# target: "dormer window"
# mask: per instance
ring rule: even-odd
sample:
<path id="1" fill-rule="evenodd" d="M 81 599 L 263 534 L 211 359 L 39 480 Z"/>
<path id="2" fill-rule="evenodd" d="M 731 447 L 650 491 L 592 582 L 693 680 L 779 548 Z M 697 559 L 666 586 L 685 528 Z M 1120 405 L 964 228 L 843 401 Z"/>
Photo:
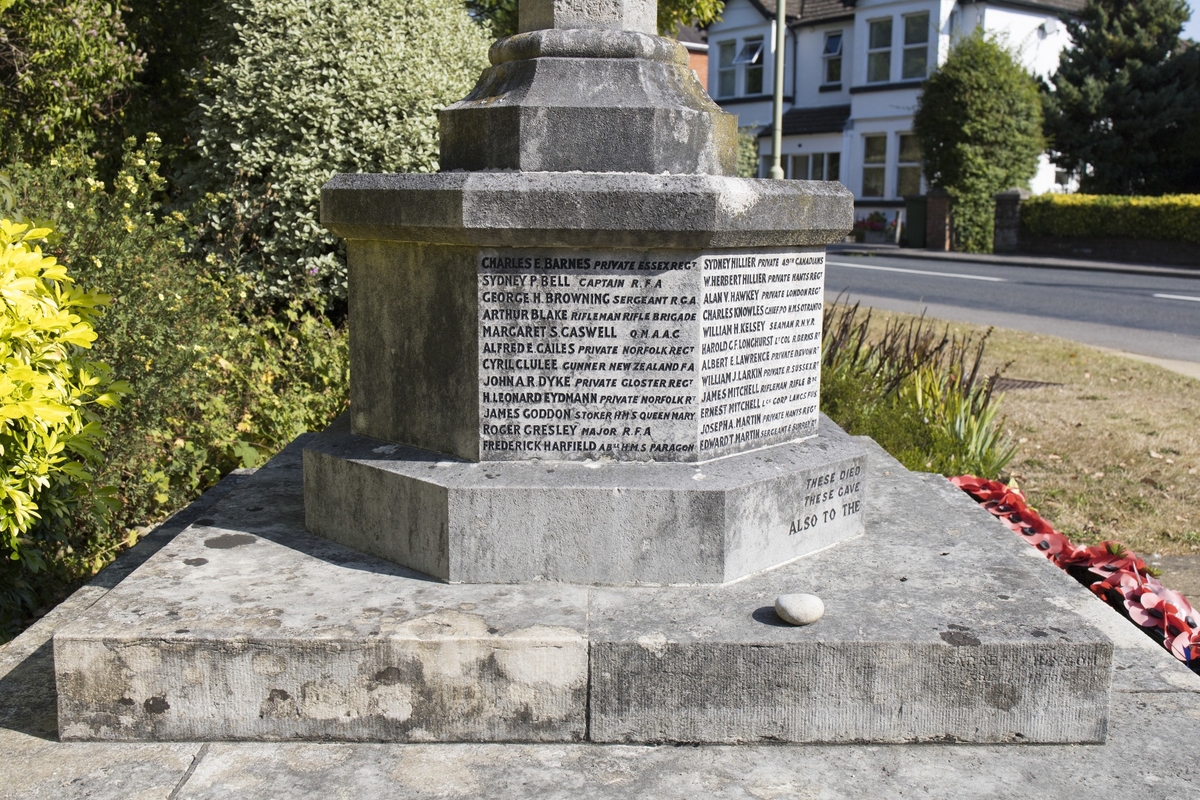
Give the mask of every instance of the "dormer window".
<path id="1" fill-rule="evenodd" d="M 745 67 L 745 94 L 750 95 L 761 94 L 763 90 L 763 58 L 764 40 L 760 38 L 745 40 L 741 49 L 734 60 L 734 65 Z"/>
<path id="2" fill-rule="evenodd" d="M 823 55 L 824 61 L 824 84 L 841 84 L 842 61 L 843 31 L 826 33 Z"/>

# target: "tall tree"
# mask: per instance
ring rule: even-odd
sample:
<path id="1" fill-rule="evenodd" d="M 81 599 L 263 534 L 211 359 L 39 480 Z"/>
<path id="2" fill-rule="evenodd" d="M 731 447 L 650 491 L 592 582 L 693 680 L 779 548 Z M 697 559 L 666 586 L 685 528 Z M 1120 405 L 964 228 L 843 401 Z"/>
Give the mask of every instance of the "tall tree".
<path id="1" fill-rule="evenodd" d="M 952 197 L 956 248 L 971 252 L 991 252 L 994 226 L 994 194 L 1000 191 L 1025 184 L 1036 174 L 1038 159 L 1044 148 L 1042 108 L 1036 81 L 999 42 L 977 31 L 955 45 L 944 64 L 927 79 L 914 117 L 914 130 L 921 144 L 926 177 L 933 186 L 946 189 Z"/>
<path id="2" fill-rule="evenodd" d="M 1045 94 L 1046 133 L 1051 142 L 1053 159 L 1059 167 L 1078 174 L 1084 191 L 1115 194 L 1156 193 L 1197 189 L 1197 105 L 1200 100 L 1200 51 L 1181 45 L 1179 35 L 1190 14 L 1185 0 L 1090 0 L 1079 19 L 1066 23 L 1074 45 L 1061 53 L 1058 71 L 1050 78 L 1054 89 Z"/>
<path id="3" fill-rule="evenodd" d="M 725 5 L 724 0 L 658 0 L 658 30 L 665 35 L 673 33 L 678 27 L 696 23 L 706 25 L 718 19 Z M 475 17 L 488 24 L 496 36 L 506 36 L 517 32 L 519 0 L 467 0 L 467 7 Z"/>

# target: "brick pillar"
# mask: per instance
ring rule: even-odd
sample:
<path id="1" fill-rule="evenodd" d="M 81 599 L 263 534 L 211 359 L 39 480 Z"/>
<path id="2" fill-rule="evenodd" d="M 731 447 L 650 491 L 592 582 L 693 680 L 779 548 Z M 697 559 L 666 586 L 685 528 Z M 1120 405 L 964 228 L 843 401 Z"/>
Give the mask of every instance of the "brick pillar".
<path id="1" fill-rule="evenodd" d="M 1014 253 L 1019 251 L 1020 208 L 1022 201 L 1031 196 L 1029 191 L 1018 188 L 1013 188 L 995 195 L 994 253 Z"/>
<path id="2" fill-rule="evenodd" d="M 926 214 L 926 238 L 925 243 L 926 249 L 941 251 L 950 251 L 952 246 L 951 231 L 950 196 L 944 189 L 936 188 L 929 191 L 927 195 Z"/>

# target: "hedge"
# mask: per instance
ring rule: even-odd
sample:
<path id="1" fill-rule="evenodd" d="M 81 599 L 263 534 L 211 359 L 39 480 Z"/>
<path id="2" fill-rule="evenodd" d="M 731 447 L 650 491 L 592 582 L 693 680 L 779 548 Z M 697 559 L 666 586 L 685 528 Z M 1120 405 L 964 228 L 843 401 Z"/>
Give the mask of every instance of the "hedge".
<path id="1" fill-rule="evenodd" d="M 1114 237 L 1200 243 L 1200 195 L 1170 195 L 1151 197 L 1070 194 L 1044 194 L 1025 201 L 1021 207 L 1021 232 L 1028 235 L 1073 238 L 1107 238 Z"/>

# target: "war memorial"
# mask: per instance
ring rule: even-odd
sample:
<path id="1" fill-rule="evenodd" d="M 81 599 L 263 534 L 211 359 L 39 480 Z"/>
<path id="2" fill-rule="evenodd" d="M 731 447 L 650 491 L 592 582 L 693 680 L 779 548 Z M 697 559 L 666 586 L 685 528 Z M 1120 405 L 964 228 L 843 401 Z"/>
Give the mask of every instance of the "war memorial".
<path id="1" fill-rule="evenodd" d="M 521 0 L 520 33 L 496 43 L 475 91 L 441 113 L 442 172 L 428 175 L 339 175 L 323 189 L 322 222 L 346 240 L 350 268 L 351 410 L 326 431 L 300 438 L 53 637 L 59 732 L 63 740 L 656 743 L 1102 743 L 1108 730 L 1114 644 L 1074 610 L 1084 590 L 1061 577 L 939 476 L 910 474 L 870 441 L 848 436 L 818 412 L 825 248 L 852 227 L 852 196 L 837 183 L 734 178 L 736 124 L 703 93 L 679 44 L 655 35 L 655 0 Z M 790 626 L 774 612 L 775 598 L 792 592 L 818 595 L 826 612 L 812 625 Z"/>

